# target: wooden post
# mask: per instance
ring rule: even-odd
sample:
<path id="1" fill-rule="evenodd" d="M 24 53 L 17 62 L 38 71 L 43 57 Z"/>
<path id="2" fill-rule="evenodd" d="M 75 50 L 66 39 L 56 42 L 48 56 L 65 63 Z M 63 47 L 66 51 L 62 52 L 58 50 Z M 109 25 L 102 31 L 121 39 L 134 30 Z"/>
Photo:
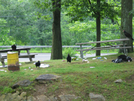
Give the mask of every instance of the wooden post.
<path id="1" fill-rule="evenodd" d="M 126 48 L 124 48 L 124 54 L 127 55 L 128 51 L 128 49 Z M 125 41 L 123 41 L 123 47 L 125 47 Z"/>
<path id="2" fill-rule="evenodd" d="M 125 41 L 123 41 L 123 47 L 126 47 L 125 46 Z M 124 48 L 124 54 L 126 54 L 126 49 Z"/>
<path id="3" fill-rule="evenodd" d="M 0 52 L 0 60 L 3 66 L 4 67 L 5 67 L 4 58 L 3 60 Z"/>
<path id="4" fill-rule="evenodd" d="M 83 51 L 80 51 L 80 55 L 83 60 Z M 80 49 L 82 50 L 82 45 L 80 45 Z"/>
<path id="5" fill-rule="evenodd" d="M 29 56 L 29 60 L 32 61 L 32 57 Z M 27 54 L 30 55 L 29 49 L 28 51 L 27 49 Z"/>
<path id="6" fill-rule="evenodd" d="M 18 50 L 18 55 L 20 55 L 20 50 Z"/>

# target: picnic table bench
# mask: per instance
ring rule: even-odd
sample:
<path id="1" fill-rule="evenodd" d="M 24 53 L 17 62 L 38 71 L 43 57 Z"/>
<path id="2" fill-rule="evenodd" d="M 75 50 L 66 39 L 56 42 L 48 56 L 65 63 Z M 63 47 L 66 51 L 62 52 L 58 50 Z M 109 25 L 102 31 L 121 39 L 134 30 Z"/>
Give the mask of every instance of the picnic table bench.
<path id="1" fill-rule="evenodd" d="M 116 49 L 124 49 L 124 51 L 125 55 L 127 51 L 126 50 L 126 49 L 131 48 L 133 48 L 131 46 L 127 46 L 125 42 L 128 41 L 130 41 L 130 39 L 126 38 L 122 39 L 118 39 L 112 40 L 101 41 L 91 42 L 80 43 L 76 43 L 76 45 L 80 45 L 80 49 L 79 49 L 75 51 L 80 51 L 80 57 L 83 58 L 83 51 L 88 52 L 86 51 L 95 50 L 103 50 Z M 82 45 L 93 44 L 98 44 L 96 43 L 101 43 L 99 44 L 103 43 L 107 44 L 109 46 L 97 47 L 95 46 L 89 49 L 82 49 Z M 123 44 L 114 45 L 108 44 L 106 43 L 110 43 L 108 42 L 123 42 Z"/>
<path id="2" fill-rule="evenodd" d="M 18 53 L 19 58 L 29 58 L 30 62 L 31 61 L 33 60 L 31 59 L 36 57 L 34 56 L 38 54 L 31 54 L 29 50 L 32 48 L 17 48 L 15 51 L 19 52 Z M 4 68 L 5 64 L 4 60 L 7 59 L 7 55 L 2 56 L 1 53 L 6 53 L 10 51 L 14 51 L 11 49 L 3 49 L 5 50 L 0 50 L 0 60 Z M 22 55 L 19 53 L 23 50 L 26 50 L 27 52 L 27 54 L 23 55 Z"/>

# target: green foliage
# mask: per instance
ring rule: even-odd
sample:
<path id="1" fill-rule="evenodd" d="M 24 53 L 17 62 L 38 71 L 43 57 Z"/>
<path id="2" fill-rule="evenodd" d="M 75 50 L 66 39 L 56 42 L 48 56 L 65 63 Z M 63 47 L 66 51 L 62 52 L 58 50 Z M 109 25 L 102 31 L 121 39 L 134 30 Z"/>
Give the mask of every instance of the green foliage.
<path id="1" fill-rule="evenodd" d="M 7 87 L 5 86 L 2 91 L 1 94 L 5 94 L 14 92 L 14 91 L 11 87 Z"/>
<path id="2" fill-rule="evenodd" d="M 116 18 L 118 14 L 117 8 L 115 11 L 114 8 L 114 4 L 117 4 L 114 2 L 115 3 L 111 2 L 113 3 L 106 2 L 105 0 L 100 0 L 100 5 L 99 3 L 98 5 L 96 0 L 89 1 L 91 0 L 85 0 L 81 1 L 79 0 L 75 0 L 69 1 L 71 0 L 66 0 L 66 2 L 64 2 L 65 8 L 66 8 L 68 12 L 67 11 L 67 15 L 71 16 L 73 18 L 70 20 L 74 21 L 78 21 L 77 20 L 83 21 L 85 17 L 91 16 L 96 18 L 98 15 L 98 11 L 100 14 L 101 18 L 103 18 L 107 17 L 111 19 Z"/>
<path id="3" fill-rule="evenodd" d="M 43 10 L 36 8 L 32 1 L 29 2 L 28 0 L 27 1 L 23 0 L 17 1 L 13 0 L 11 1 L 1 1 L 2 6 L 1 4 L 0 6 L 3 10 L 0 15 L 1 16 L 0 21 L 0 25 L 1 23 L 2 27 L 0 27 L 1 30 L 0 35 L 7 34 L 7 38 L 11 36 L 14 39 L 9 39 L 13 41 L 13 42 L 19 45 L 25 45 L 27 44 L 32 45 L 39 44 L 41 45 L 45 43 L 48 44 L 48 43 L 51 44 L 50 38 L 51 39 L 52 39 L 51 35 L 51 27 L 50 23 L 52 22 L 51 19 L 52 14 L 47 11 L 45 11 L 45 15 L 46 13 L 47 15 L 45 19 L 42 14 L 40 19 L 39 17 L 35 14 L 44 12 L 44 10 Z M 46 21 L 46 19 L 49 20 L 50 21 Z M 5 44 L 8 45 L 10 44 Z M 5 43 L 5 40 L 4 41 Z M 15 39 L 15 42 L 14 41 Z"/>
<path id="4" fill-rule="evenodd" d="M 62 25 L 62 37 L 63 45 L 74 45 L 76 43 L 83 42 L 96 41 L 96 23 L 94 19 L 90 17 L 86 18 L 84 22 L 77 21 L 73 23 L 66 23 L 70 20 L 68 16 L 65 16 L 63 13 L 62 18 L 63 19 L 61 23 Z M 111 24 L 111 20 L 107 18 L 106 18 L 102 20 L 101 27 L 101 40 L 106 40 L 119 39 L 120 37 L 120 30 L 118 24 Z M 67 30 L 69 31 L 66 31 Z"/>
<path id="5" fill-rule="evenodd" d="M 10 45 L 16 43 L 14 44 L 21 45 L 52 45 L 52 18 L 53 16 L 51 11 L 53 11 L 52 8 L 52 4 L 51 0 L 17 0 L 19 1 L 13 0 L 0 0 L 0 7 L 1 11 L 0 16 L 0 45 Z M 105 40 L 114 39 L 120 38 L 120 31 L 119 26 L 121 25 L 120 21 L 122 20 L 118 16 L 114 11 L 120 12 L 121 4 L 120 5 L 120 0 L 108 0 L 108 2 L 105 2 L 105 0 L 101 0 L 100 9 L 95 9 L 99 7 L 96 4 L 96 0 L 82 0 L 84 1 L 76 0 L 63 0 L 62 2 L 61 25 L 62 45 L 75 45 L 75 43 L 82 42 L 96 41 L 96 25 L 95 18 L 93 18 L 94 12 L 101 11 L 102 18 L 104 18 L 101 22 L 101 40 Z M 74 18 L 75 23 L 70 23 Z M 91 5 L 90 5 L 88 1 L 91 1 Z M 114 23 L 110 21 L 113 19 Z M 81 21 L 76 21 L 79 20 Z"/>
<path id="6" fill-rule="evenodd" d="M 75 54 L 76 56 L 76 51 L 71 48 L 64 48 L 63 52 L 61 53 L 63 53 L 63 57 L 64 59 L 67 58 L 67 57 L 69 53 L 71 57 L 76 57 Z"/>

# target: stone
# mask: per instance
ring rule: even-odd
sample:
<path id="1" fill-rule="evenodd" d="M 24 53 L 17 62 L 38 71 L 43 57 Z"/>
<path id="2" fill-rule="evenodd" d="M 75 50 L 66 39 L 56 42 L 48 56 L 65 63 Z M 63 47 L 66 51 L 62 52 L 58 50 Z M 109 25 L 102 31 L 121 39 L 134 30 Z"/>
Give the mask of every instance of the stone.
<path id="1" fill-rule="evenodd" d="M 51 96 L 49 97 L 50 101 L 59 101 L 57 97 L 53 96 Z"/>
<path id="2" fill-rule="evenodd" d="M 4 101 L 2 100 L 5 99 L 6 95 L 2 95 L 1 97 L 0 95 L 0 101 Z"/>
<path id="3" fill-rule="evenodd" d="M 26 101 L 26 92 L 22 92 L 19 97 L 19 94 L 17 98 L 17 99 L 13 101 Z"/>
<path id="4" fill-rule="evenodd" d="M 76 100 L 80 97 L 78 97 L 74 95 L 69 94 L 65 95 L 59 95 L 58 97 L 53 95 L 54 96 L 50 96 L 49 98 L 45 95 L 39 95 L 35 97 L 33 96 L 28 96 L 26 99 L 26 92 L 22 92 L 21 94 L 17 91 L 16 93 L 12 94 L 10 93 L 0 96 L 0 101 L 71 101 Z"/>
<path id="5" fill-rule="evenodd" d="M 72 101 L 78 99 L 78 97 L 74 95 L 68 94 L 66 95 L 59 95 L 59 97 L 61 100 L 62 101 Z"/>
<path id="6" fill-rule="evenodd" d="M 22 92 L 21 95 L 17 90 L 17 92 L 13 94 L 9 93 L 7 95 L 5 100 L 8 101 L 25 101 L 26 99 L 26 92 Z M 20 95 L 19 96 L 19 94 L 20 94 Z"/>
<path id="7" fill-rule="evenodd" d="M 20 97 L 26 97 L 26 92 L 22 92 L 20 95 Z"/>
<path id="8" fill-rule="evenodd" d="M 16 93 L 12 94 L 12 99 L 16 99 L 18 97 L 19 93 L 17 90 Z"/>
<path id="9" fill-rule="evenodd" d="M 48 97 L 47 99 L 47 96 L 43 95 L 40 95 L 36 97 L 37 99 L 37 101 L 50 101 Z"/>
<path id="10" fill-rule="evenodd" d="M 6 93 L 8 94 L 5 94 L 0 97 L 0 101 L 13 101 L 12 94 L 10 93 Z"/>
<path id="11" fill-rule="evenodd" d="M 119 79 L 113 82 L 118 83 L 124 82 L 122 80 L 122 79 Z"/>
<path id="12" fill-rule="evenodd" d="M 104 96 L 100 94 L 96 94 L 90 93 L 89 96 L 91 101 L 105 101 L 105 100 Z"/>
<path id="13" fill-rule="evenodd" d="M 46 75 L 41 75 L 35 79 L 37 81 L 41 83 L 46 83 L 46 81 L 52 81 L 56 80 L 60 78 L 60 76 L 49 74 L 44 74 Z"/>
<path id="14" fill-rule="evenodd" d="M 37 99 L 36 98 L 32 96 L 28 96 L 27 99 L 27 101 L 37 101 Z"/>
<path id="15" fill-rule="evenodd" d="M 4 99 L 4 101 L 10 101 L 12 99 L 12 95 L 13 94 L 10 93 L 6 94 L 6 95 Z"/>
<path id="16" fill-rule="evenodd" d="M 21 86 L 25 87 L 30 85 L 32 82 L 29 80 L 22 80 L 24 81 L 20 81 L 13 85 L 12 88 L 12 89 L 16 89 L 17 87 Z"/>
<path id="17" fill-rule="evenodd" d="M 0 101 L 26 101 L 26 92 L 22 92 L 21 94 L 17 91 L 16 93 L 10 94 L 12 93 L 5 94 L 1 96 L 0 97 Z M 20 94 L 20 95 L 19 96 L 19 94 Z M 36 100 L 35 99 L 35 101 L 36 101 Z"/>
<path id="18" fill-rule="evenodd" d="M 18 96 L 14 99 L 12 100 L 15 101 L 24 101 L 22 100 L 24 99 L 19 96 Z"/>

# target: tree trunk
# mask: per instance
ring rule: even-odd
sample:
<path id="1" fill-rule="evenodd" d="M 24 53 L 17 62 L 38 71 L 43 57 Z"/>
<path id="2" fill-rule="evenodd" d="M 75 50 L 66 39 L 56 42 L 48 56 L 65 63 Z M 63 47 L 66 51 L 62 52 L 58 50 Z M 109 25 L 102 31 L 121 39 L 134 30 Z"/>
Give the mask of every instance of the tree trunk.
<path id="1" fill-rule="evenodd" d="M 121 5 L 122 5 L 121 16 L 121 38 L 124 38 L 125 37 L 123 31 L 124 29 L 126 31 L 132 35 L 132 14 L 130 14 L 130 12 L 132 9 L 133 0 L 128 0 L 130 1 L 126 0 L 122 0 Z M 128 52 L 133 52 L 133 42 L 131 39 L 130 41 L 125 42 L 128 44 L 126 45 L 128 45 L 132 47 L 132 48 L 128 49 Z M 121 50 L 120 51 L 121 53 Z"/>
<path id="2" fill-rule="evenodd" d="M 52 44 L 51 59 L 62 59 L 62 46 L 61 33 L 60 20 L 61 6 L 61 0 L 52 0 L 52 4 L 54 12 L 53 10 L 53 18 L 52 33 L 53 33 Z"/>
<path id="3" fill-rule="evenodd" d="M 96 34 L 97 38 L 96 36 L 96 41 L 100 41 L 101 37 L 100 24 L 100 12 L 97 12 L 96 25 L 96 31 L 97 29 Z M 101 51 L 100 50 L 96 50 L 96 56 L 100 56 Z M 100 5 L 100 0 L 97 0 L 97 3 L 99 7 Z M 99 42 L 98 44 L 97 42 L 96 47 L 100 47 L 101 46 Z"/>

